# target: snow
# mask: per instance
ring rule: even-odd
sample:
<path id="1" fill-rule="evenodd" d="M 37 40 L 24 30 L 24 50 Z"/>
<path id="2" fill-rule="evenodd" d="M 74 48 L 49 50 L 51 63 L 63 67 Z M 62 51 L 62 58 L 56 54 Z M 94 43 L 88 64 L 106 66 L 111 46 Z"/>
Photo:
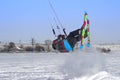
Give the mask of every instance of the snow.
<path id="1" fill-rule="evenodd" d="M 93 49 L 89 50 L 82 50 L 84 51 L 77 50 L 73 52 L 67 53 L 27 53 L 0 53 L 0 80 L 120 80 L 120 52 L 118 51 L 113 51 L 110 53 L 109 54 L 101 53 Z"/>

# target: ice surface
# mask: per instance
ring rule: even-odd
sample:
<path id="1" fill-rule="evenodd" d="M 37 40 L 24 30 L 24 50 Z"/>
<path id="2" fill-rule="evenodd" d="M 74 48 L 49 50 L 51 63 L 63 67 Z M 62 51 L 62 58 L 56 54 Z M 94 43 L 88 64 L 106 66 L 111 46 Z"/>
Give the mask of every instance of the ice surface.
<path id="1" fill-rule="evenodd" d="M 68 53 L 0 53 L 0 80 L 120 80 L 120 53 L 119 51 L 115 51 L 109 54 L 106 54 L 98 52 L 94 50 L 87 50 L 83 51 L 77 50 L 76 51 Z"/>

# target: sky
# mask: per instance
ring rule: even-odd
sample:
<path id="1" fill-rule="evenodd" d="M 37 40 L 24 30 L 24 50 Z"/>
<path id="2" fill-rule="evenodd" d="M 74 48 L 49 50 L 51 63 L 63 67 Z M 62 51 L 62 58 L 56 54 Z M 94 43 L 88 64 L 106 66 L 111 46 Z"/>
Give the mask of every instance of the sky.
<path id="1" fill-rule="evenodd" d="M 31 38 L 34 38 L 38 43 L 42 43 L 46 40 L 48 39 L 52 40 L 56 38 L 56 37 L 53 35 L 51 26 L 52 24 L 57 34 L 59 34 L 59 32 L 56 27 L 56 25 L 60 25 L 56 19 L 56 23 L 54 19 L 56 17 L 51 8 L 49 4 L 48 0 L 0 0 L 0 41 L 3 42 L 8 42 L 13 41 L 20 42 L 18 41 L 26 42 L 30 43 Z M 50 1 L 58 16 L 64 28 L 66 28 L 67 35 L 68 33 L 81 27 L 83 23 L 83 16 L 86 11 L 88 13 L 88 17 L 90 21 L 91 38 L 91 42 L 95 43 L 104 42 L 119 42 L 120 44 L 120 35 L 119 37 L 120 31 L 120 23 L 119 25 L 120 19 L 120 15 L 119 17 L 120 11 L 120 0 L 50 0 Z M 63 33 L 62 31 L 62 27 L 61 29 L 61 33 Z"/>

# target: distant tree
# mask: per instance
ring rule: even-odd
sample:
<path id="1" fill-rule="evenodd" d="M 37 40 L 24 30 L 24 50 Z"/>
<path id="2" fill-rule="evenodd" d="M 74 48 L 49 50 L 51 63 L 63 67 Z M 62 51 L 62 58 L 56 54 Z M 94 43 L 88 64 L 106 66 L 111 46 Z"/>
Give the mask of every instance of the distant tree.
<path id="1" fill-rule="evenodd" d="M 33 51 L 33 48 L 31 46 L 27 46 L 26 48 L 25 46 L 25 51 Z"/>
<path id="2" fill-rule="evenodd" d="M 8 52 L 15 49 L 15 43 L 14 42 L 10 42 L 8 46 Z"/>
<path id="3" fill-rule="evenodd" d="M 44 47 L 41 46 L 37 43 L 35 46 L 35 51 L 40 52 L 45 50 Z"/>
<path id="4" fill-rule="evenodd" d="M 2 48 L 1 52 L 8 52 L 9 50 L 8 51 L 8 46 L 9 45 L 5 44 L 3 46 L 3 50 Z"/>
<path id="5" fill-rule="evenodd" d="M 19 47 L 21 48 L 24 48 L 24 45 L 22 44 L 21 43 Z"/>
<path id="6" fill-rule="evenodd" d="M 33 37 L 31 40 L 31 45 L 34 46 L 35 44 L 35 39 Z"/>
<path id="7" fill-rule="evenodd" d="M 8 48 L 8 44 L 6 42 L 3 46 L 4 48 Z"/>
<path id="8" fill-rule="evenodd" d="M 47 51 L 50 52 L 51 50 L 50 46 L 52 43 L 52 41 L 50 40 L 45 40 L 45 43 L 47 47 Z"/>
<path id="9" fill-rule="evenodd" d="M 35 39 L 33 37 L 31 40 L 31 43 L 33 51 L 34 51 Z"/>
<path id="10" fill-rule="evenodd" d="M 9 44 L 9 48 L 14 48 L 15 47 L 15 43 L 14 42 L 10 42 Z"/>

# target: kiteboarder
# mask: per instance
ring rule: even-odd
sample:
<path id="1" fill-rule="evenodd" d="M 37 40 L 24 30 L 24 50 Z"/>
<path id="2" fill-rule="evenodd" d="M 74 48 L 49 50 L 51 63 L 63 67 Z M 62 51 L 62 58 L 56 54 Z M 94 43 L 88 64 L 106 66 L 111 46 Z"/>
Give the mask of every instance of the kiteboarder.
<path id="1" fill-rule="evenodd" d="M 81 28 L 73 31 L 69 33 L 69 35 L 68 36 L 64 35 L 60 35 L 62 34 L 58 35 L 57 39 L 53 40 L 53 41 L 52 45 L 53 49 L 57 50 L 61 52 L 68 52 L 72 50 L 74 49 L 72 48 L 74 48 L 76 43 L 79 41 L 81 41 L 80 45 L 80 49 L 82 49 L 84 45 L 84 40 L 87 36 L 88 39 L 87 46 L 90 47 L 90 32 L 89 25 L 89 21 L 87 17 L 88 14 L 86 12 L 84 15 L 84 22 Z"/>

